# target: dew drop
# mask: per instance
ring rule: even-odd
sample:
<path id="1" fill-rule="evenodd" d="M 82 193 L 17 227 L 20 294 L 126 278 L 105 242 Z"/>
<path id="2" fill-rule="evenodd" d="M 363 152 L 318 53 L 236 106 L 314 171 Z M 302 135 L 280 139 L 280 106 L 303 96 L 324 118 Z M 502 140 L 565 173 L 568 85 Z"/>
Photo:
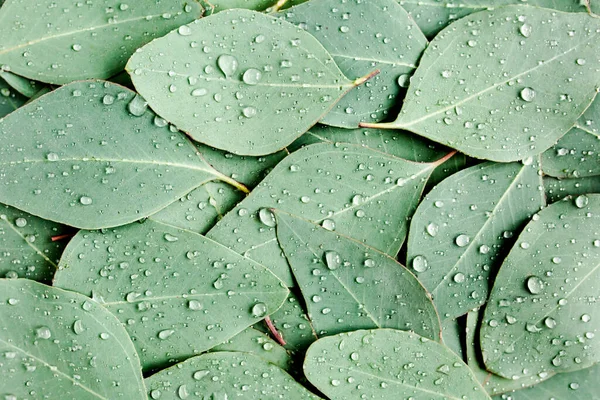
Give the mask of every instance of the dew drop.
<path id="1" fill-rule="evenodd" d="M 589 201 L 588 197 L 584 195 L 579 195 L 575 200 L 575 204 L 577 208 L 584 208 L 588 205 Z"/>
<path id="2" fill-rule="evenodd" d="M 258 215 L 260 222 L 266 226 L 271 227 L 275 227 L 276 225 L 276 220 L 274 215 L 269 208 L 262 208 L 258 210 Z"/>
<path id="3" fill-rule="evenodd" d="M 323 257 L 326 265 L 328 269 L 332 270 L 336 270 L 341 264 L 341 258 L 340 256 L 337 252 L 329 250 L 325 251 Z"/>
<path id="4" fill-rule="evenodd" d="M 15 224 L 16 226 L 21 228 L 26 226 L 27 224 L 27 220 L 24 218 L 18 218 L 15 220 Z"/>
<path id="5" fill-rule="evenodd" d="M 179 35 L 184 36 L 188 36 L 192 34 L 192 31 L 190 27 L 186 25 L 183 25 L 179 27 L 178 30 Z"/>
<path id="6" fill-rule="evenodd" d="M 539 277 L 535 276 L 530 276 L 526 281 L 526 286 L 528 290 L 531 294 L 538 294 L 542 292 L 544 287 L 544 283 Z"/>
<path id="7" fill-rule="evenodd" d="M 439 226 L 438 225 L 434 223 L 431 223 L 426 226 L 426 231 L 430 236 L 434 237 L 438 234 L 439 228 Z"/>
<path id="8" fill-rule="evenodd" d="M 175 330 L 171 329 L 165 329 L 167 330 L 162 330 L 158 332 L 158 338 L 162 340 L 166 340 L 167 339 L 175 333 Z"/>
<path id="9" fill-rule="evenodd" d="M 521 99 L 527 102 L 532 102 L 535 97 L 536 93 L 535 93 L 534 89 L 527 87 L 523 89 L 522 89 L 520 93 L 520 95 Z"/>
<path id="10" fill-rule="evenodd" d="M 255 85 L 259 83 L 262 77 L 262 73 L 258 70 L 253 68 L 247 69 L 244 73 L 242 78 L 243 82 L 249 85 Z"/>
<path id="11" fill-rule="evenodd" d="M 256 108 L 250 106 L 248 107 L 243 108 L 242 112 L 243 116 L 247 118 L 251 118 L 255 116 L 257 113 L 257 112 Z"/>
<path id="12" fill-rule="evenodd" d="M 52 334 L 48 326 L 42 326 L 38 328 L 35 330 L 36 338 L 46 340 L 50 338 Z"/>
<path id="13" fill-rule="evenodd" d="M 526 37 L 530 37 L 530 36 L 532 32 L 532 26 L 528 24 L 525 23 L 519 27 L 519 32 L 520 32 L 522 36 Z"/>
<path id="14" fill-rule="evenodd" d="M 225 76 L 226 77 L 230 77 L 237 71 L 238 67 L 238 62 L 236 58 L 230 55 L 225 54 L 218 57 L 217 64 L 218 66 Z"/>
<path id="15" fill-rule="evenodd" d="M 329 231 L 334 231 L 335 229 L 335 223 L 333 220 L 329 219 L 324 219 L 321 224 L 321 226 L 325 229 Z"/>
<path id="16" fill-rule="evenodd" d="M 257 303 L 252 307 L 251 312 L 252 316 L 256 318 L 261 318 L 267 315 L 267 305 L 261 302 Z"/>
<path id="17" fill-rule="evenodd" d="M 79 200 L 82 205 L 91 205 L 93 202 L 92 198 L 91 198 L 87 196 L 82 196 Z"/>
<path id="18" fill-rule="evenodd" d="M 428 263 L 427 259 L 423 256 L 422 255 L 418 255 L 412 259 L 412 268 L 417 272 L 423 272 L 427 270 L 428 268 Z"/>
<path id="19" fill-rule="evenodd" d="M 204 307 L 200 301 L 196 300 L 190 300 L 188 303 L 188 308 L 193 311 L 198 311 L 203 309 Z"/>
<path id="20" fill-rule="evenodd" d="M 138 117 L 143 115 L 146 111 L 148 107 L 148 103 L 141 96 L 136 94 L 130 102 L 129 102 L 127 107 L 129 112 L 133 115 Z"/>
<path id="21" fill-rule="evenodd" d="M 208 93 L 208 90 L 204 88 L 199 88 L 192 90 L 191 95 L 191 96 L 195 97 L 199 97 L 204 96 Z"/>
<path id="22" fill-rule="evenodd" d="M 464 247 L 469 244 L 470 240 L 469 236 L 465 235 L 466 234 L 461 234 L 455 238 L 455 244 L 460 247 Z"/>

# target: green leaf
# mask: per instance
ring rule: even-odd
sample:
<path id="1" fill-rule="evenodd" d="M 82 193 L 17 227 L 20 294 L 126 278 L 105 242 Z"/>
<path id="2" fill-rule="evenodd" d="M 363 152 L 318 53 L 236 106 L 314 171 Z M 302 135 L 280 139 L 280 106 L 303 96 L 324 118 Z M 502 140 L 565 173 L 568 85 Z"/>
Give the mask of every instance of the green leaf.
<path id="1" fill-rule="evenodd" d="M 292 8 L 279 13 L 281 18 L 298 26 L 313 35 L 330 53 L 342 72 L 351 79 L 357 79 L 377 69 L 381 72 L 363 86 L 352 89 L 336 106 L 319 121 L 324 124 L 348 128 L 357 128 L 360 122 L 377 122 L 386 118 L 390 109 L 394 106 L 403 87 L 408 86 L 408 80 L 416 68 L 417 63 L 428 42 L 415 23 L 396 0 L 315 0 Z"/>
<path id="2" fill-rule="evenodd" d="M 525 0 L 471 0 L 465 1 L 445 0 L 399 0 L 399 2 L 409 13 L 423 32 L 429 38 L 433 38 L 441 30 L 454 21 L 475 12 L 499 7 L 512 4 L 523 4 Z M 561 0 L 526 0 L 526 4 L 533 6 L 548 8 L 570 12 L 586 12 L 585 6 L 578 0 L 569 1 Z"/>
<path id="3" fill-rule="evenodd" d="M 85 229 L 103 228 L 125 224 L 151 215 L 195 188 L 211 180 L 220 179 L 244 187 L 212 168 L 184 135 L 169 130 L 164 121 L 145 109 L 143 100 L 127 89 L 111 83 L 98 81 L 74 83 L 64 86 L 15 111 L 0 122 L 0 201 L 46 219 Z"/>
<path id="4" fill-rule="evenodd" d="M 7 71 L 0 70 L 0 77 L 4 79 L 11 87 L 24 96 L 29 98 L 33 96 L 42 89 L 42 85 L 34 81 L 24 78 L 20 76 Z"/>
<path id="5" fill-rule="evenodd" d="M 93 297 L 114 313 L 125 326 L 133 340 L 145 370 L 188 358 L 222 343 L 279 308 L 289 292 L 281 282 L 265 268 L 198 234 L 168 226 L 148 219 L 146 222 L 98 232 L 81 231 L 67 246 L 54 279 L 54 285 Z"/>
<path id="6" fill-rule="evenodd" d="M 274 210 L 277 223 L 277 239 L 289 263 L 306 303 L 309 317 L 319 337 L 357 329 L 390 328 L 413 331 L 423 336 L 433 339 L 439 338 L 441 329 L 438 316 L 429 294 L 413 274 L 391 257 L 359 242 L 281 211 Z"/>
<path id="7" fill-rule="evenodd" d="M 2 118 L 20 107 L 27 102 L 27 98 L 26 98 L 19 93 L 13 90 L 13 89 L 5 80 L 0 77 L 0 123 Z"/>
<path id="8" fill-rule="evenodd" d="M 457 152 L 436 168 L 432 173 L 426 184 L 424 192 L 427 193 L 433 189 L 438 184 L 450 176 L 462 170 L 474 165 L 478 164 L 478 160 L 473 159 L 461 153 Z"/>
<path id="9" fill-rule="evenodd" d="M 65 245 L 64 241 L 53 241 L 51 237 L 57 237 L 69 232 L 65 226 L 48 221 L 20 211 L 12 207 L 0 204 L 0 276 L 10 278 L 26 278 L 43 282 L 49 282 L 52 278 Z"/>
<path id="10" fill-rule="evenodd" d="M 429 193 L 420 204 L 412 220 L 409 234 L 407 257 L 411 267 L 425 287 L 430 291 L 442 319 L 460 316 L 485 302 L 491 287 L 490 281 L 501 263 L 501 258 L 514 242 L 508 239 L 545 204 L 537 164 L 532 162 L 503 164 L 488 162 L 461 171 L 444 180 Z"/>
<path id="11" fill-rule="evenodd" d="M 497 400 L 503 399 L 518 400 L 539 400 L 549 398 L 559 400 L 588 400 L 598 398 L 598 378 L 600 375 L 600 363 L 589 368 L 574 372 L 558 374 L 544 382 L 530 388 L 513 393 L 509 395 L 497 398 Z"/>
<path id="12" fill-rule="evenodd" d="M 386 329 L 379 330 L 360 330 L 320 339 L 309 348 L 304 365 L 304 370 L 309 381 L 331 399 L 356 399 L 363 398 L 387 400 L 410 398 L 419 399 L 484 400 L 489 398 L 477 382 L 471 371 L 458 356 L 444 346 L 409 332 Z"/>
<path id="13" fill-rule="evenodd" d="M 75 80 L 94 78 L 108 78 L 121 70 L 130 56 L 137 48 L 183 24 L 192 21 L 200 15 L 201 7 L 196 1 L 166 0 L 158 2 L 130 2 L 126 4 L 115 0 L 57 4 L 50 0 L 42 0 L 34 2 L 24 2 L 20 0 L 7 0 L 0 10 L 0 64 L 5 64 L 14 73 L 32 79 L 55 84 L 64 84 Z"/>
<path id="14" fill-rule="evenodd" d="M 211 352 L 240 352 L 252 354 L 284 370 L 289 370 L 292 362 L 290 356 L 285 349 L 272 339 L 259 330 L 249 327 L 239 333 L 223 343 L 210 349 Z"/>
<path id="15" fill-rule="evenodd" d="M 443 157 L 449 152 L 446 148 L 408 132 L 400 131 L 390 131 L 379 129 L 345 129 L 321 125 L 316 125 L 286 148 L 291 152 L 295 151 L 304 146 L 319 143 L 348 143 L 370 148 L 397 157 L 416 162 L 433 162 Z"/>
<path id="16" fill-rule="evenodd" d="M 145 399 L 145 389 L 136 352 L 125 330 L 115 317 L 98 304 L 81 295 L 46 286 L 29 280 L 13 279 L 0 279 L 0 351 L 2 355 L 0 391 L 6 399 L 46 398 L 51 399 Z"/>
<path id="17" fill-rule="evenodd" d="M 365 79 L 354 82 L 348 80 L 334 63 L 329 54 L 314 37 L 289 23 L 263 14 L 245 10 L 229 10 L 191 23 L 143 47 L 133 55 L 127 66 L 136 88 L 158 114 L 175 124 L 197 141 L 240 155 L 262 155 L 272 153 L 285 147 L 316 123 L 344 93 L 361 83 Z"/>
<path id="18" fill-rule="evenodd" d="M 526 227 L 502 265 L 495 282 L 482 322 L 480 340 L 484 361 L 488 370 L 504 377 L 514 379 L 549 372 L 569 372 L 589 367 L 600 360 L 599 340 L 592 339 L 600 326 L 600 310 L 597 306 L 596 299 L 600 274 L 600 195 L 589 194 L 556 203 L 541 211 Z"/>
<path id="19" fill-rule="evenodd" d="M 210 0 L 210 2 L 214 7 L 214 12 L 218 12 L 230 9 L 235 9 L 239 8 L 252 10 L 259 11 L 263 11 L 269 7 L 275 4 L 277 0 Z"/>
<path id="20" fill-rule="evenodd" d="M 598 96 L 590 106 L 578 120 L 573 128 L 557 142 L 554 146 L 542 154 L 542 168 L 545 174 L 561 178 L 584 177 L 600 175 L 600 97 Z"/>
<path id="21" fill-rule="evenodd" d="M 428 47 L 411 82 L 406 99 L 396 121 L 383 124 L 363 124 L 367 127 L 409 130 L 427 138 L 454 148 L 470 156 L 502 162 L 519 160 L 536 155 L 550 147 L 572 127 L 574 123 L 592 101 L 600 84 L 600 61 L 590 55 L 600 53 L 600 43 L 597 33 L 600 28 L 600 19 L 581 13 L 564 13 L 546 9 L 524 6 L 508 6 L 492 11 L 484 11 L 470 15 L 452 24 L 435 38 Z"/>
<path id="22" fill-rule="evenodd" d="M 251 400 L 294 400 L 307 399 L 316 400 L 320 399 L 298 384 L 286 372 L 267 362 L 255 356 L 246 353 L 224 352 L 217 352 L 194 357 L 182 363 L 162 371 L 146 379 L 146 385 L 148 389 L 149 398 L 164 400 L 173 400 L 185 399 L 191 394 L 200 394 L 206 399 L 228 399 L 241 398 Z"/>
<path id="23" fill-rule="evenodd" d="M 479 311 L 471 311 L 467 314 L 466 347 L 467 363 L 481 384 L 491 396 L 525 388 L 539 383 L 553 376 L 553 373 L 543 373 L 539 375 L 534 375 L 518 379 L 508 379 L 497 375 L 487 371 L 481 357 L 481 350 L 479 344 Z"/>
<path id="24" fill-rule="evenodd" d="M 463 342 L 464 332 L 462 325 L 458 319 L 450 320 L 452 319 L 447 319 L 441 322 L 441 329 L 442 343 L 451 350 L 458 356 L 462 359 L 463 357 Z"/>
<path id="25" fill-rule="evenodd" d="M 562 199 L 568 195 L 575 196 L 588 193 L 600 193 L 600 176 L 590 176 L 592 177 L 565 179 L 558 179 L 550 177 L 544 177 L 543 180 L 548 203 L 553 203 Z"/>
<path id="26" fill-rule="evenodd" d="M 289 286 L 294 285 L 289 269 L 277 243 L 274 226 L 267 208 L 275 208 L 333 228 L 339 233 L 351 237 L 395 257 L 403 242 L 407 229 L 407 220 L 415 209 L 425 182 L 431 172 L 441 161 L 434 163 L 415 163 L 367 148 L 349 144 L 333 144 L 323 143 L 305 147 L 293 153 L 278 164 L 273 170 L 251 193 L 208 232 L 207 236 L 256 261 L 269 268 Z"/>

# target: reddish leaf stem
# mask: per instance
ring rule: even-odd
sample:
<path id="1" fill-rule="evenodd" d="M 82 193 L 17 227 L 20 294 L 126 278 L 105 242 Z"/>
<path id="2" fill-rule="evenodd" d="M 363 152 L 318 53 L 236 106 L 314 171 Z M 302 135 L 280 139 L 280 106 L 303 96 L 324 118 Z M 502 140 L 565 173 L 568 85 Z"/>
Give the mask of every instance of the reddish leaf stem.
<path id="1" fill-rule="evenodd" d="M 286 345 L 286 343 L 283 337 L 279 331 L 276 328 L 271 320 L 269 316 L 267 316 L 264 320 L 271 334 L 278 343 L 282 346 Z"/>
<path id="2" fill-rule="evenodd" d="M 72 237 L 76 234 L 70 233 L 68 234 L 66 234 L 54 236 L 51 237 L 51 241 L 53 242 L 62 240 L 68 238 Z"/>

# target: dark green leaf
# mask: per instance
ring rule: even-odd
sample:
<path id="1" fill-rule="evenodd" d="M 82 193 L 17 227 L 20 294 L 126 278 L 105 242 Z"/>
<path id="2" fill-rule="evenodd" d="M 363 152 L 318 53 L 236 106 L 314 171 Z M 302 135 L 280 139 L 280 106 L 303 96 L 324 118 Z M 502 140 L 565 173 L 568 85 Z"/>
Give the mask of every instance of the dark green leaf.
<path id="1" fill-rule="evenodd" d="M 553 203 L 562 199 L 568 195 L 575 196 L 588 193 L 600 193 L 600 176 L 590 176 L 592 177 L 564 179 L 558 179 L 550 177 L 544 177 L 543 180 L 548 203 Z"/>
<path id="2" fill-rule="evenodd" d="M 26 98 L 12 89 L 12 88 L 4 79 L 0 78 L 0 122 L 3 117 L 21 107 L 28 100 Z"/>

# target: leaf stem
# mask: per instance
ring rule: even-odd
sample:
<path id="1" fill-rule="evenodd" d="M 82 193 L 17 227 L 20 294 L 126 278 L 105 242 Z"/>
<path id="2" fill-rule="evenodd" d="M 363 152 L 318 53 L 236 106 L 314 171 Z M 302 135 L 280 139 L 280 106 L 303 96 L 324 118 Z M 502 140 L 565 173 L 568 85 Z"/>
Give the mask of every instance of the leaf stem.
<path id="1" fill-rule="evenodd" d="M 271 14 L 272 13 L 275 13 L 279 11 L 287 2 L 289 0 L 278 0 L 276 4 L 269 10 Z"/>
<path id="2" fill-rule="evenodd" d="M 450 152 L 443 157 L 435 161 L 434 164 L 439 165 L 441 165 L 442 164 L 448 160 L 458 152 L 455 150 L 454 150 Z"/>
<path id="3" fill-rule="evenodd" d="M 246 194 L 250 194 L 250 190 L 243 184 L 225 175 L 219 173 L 217 176 L 219 180 L 220 180 L 234 187 L 242 192 Z"/>
<path id="4" fill-rule="evenodd" d="M 274 338 L 281 346 L 285 346 L 286 344 L 285 340 L 281 334 L 276 328 L 271 320 L 269 316 L 267 316 L 264 320 L 270 332 Z"/>
<path id="5" fill-rule="evenodd" d="M 364 76 L 357 79 L 353 81 L 353 86 L 359 86 L 377 75 L 381 72 L 379 69 L 377 69 Z"/>
<path id="6" fill-rule="evenodd" d="M 397 126 L 396 126 L 394 122 L 377 123 L 361 122 L 359 124 L 360 129 L 361 128 L 366 128 L 387 129 L 401 129 Z"/>
<path id="7" fill-rule="evenodd" d="M 58 236 L 52 236 L 51 239 L 52 242 L 59 241 L 64 239 L 73 237 L 76 234 L 72 233 L 68 233 L 70 234 L 56 235 Z"/>

